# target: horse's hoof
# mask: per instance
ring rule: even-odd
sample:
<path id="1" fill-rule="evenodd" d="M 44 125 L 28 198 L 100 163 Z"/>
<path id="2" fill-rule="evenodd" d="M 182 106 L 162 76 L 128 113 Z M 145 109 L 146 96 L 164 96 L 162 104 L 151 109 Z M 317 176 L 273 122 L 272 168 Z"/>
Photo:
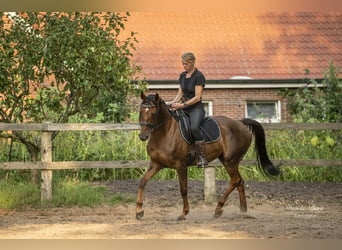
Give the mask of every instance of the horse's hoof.
<path id="1" fill-rule="evenodd" d="M 177 219 L 177 221 L 182 221 L 186 220 L 186 217 L 184 215 L 180 215 Z"/>
<path id="2" fill-rule="evenodd" d="M 144 215 L 144 211 L 140 211 L 142 212 L 136 213 L 136 218 L 137 220 L 141 220 Z"/>
<path id="3" fill-rule="evenodd" d="M 214 216 L 214 218 L 218 218 L 223 214 L 223 210 L 217 210 L 219 211 L 215 211 Z"/>

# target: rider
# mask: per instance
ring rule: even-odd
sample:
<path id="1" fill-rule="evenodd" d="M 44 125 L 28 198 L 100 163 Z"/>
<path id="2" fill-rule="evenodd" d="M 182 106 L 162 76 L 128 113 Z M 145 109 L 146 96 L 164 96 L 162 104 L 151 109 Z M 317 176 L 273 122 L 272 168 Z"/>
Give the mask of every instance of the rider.
<path id="1" fill-rule="evenodd" d="M 178 109 L 182 108 L 186 114 L 187 113 L 190 118 L 191 130 L 192 137 L 195 142 L 195 147 L 198 154 L 198 167 L 204 167 L 208 166 L 208 164 L 205 153 L 205 144 L 200 131 L 200 125 L 201 121 L 204 117 L 205 113 L 204 108 L 202 101 L 202 95 L 205 84 L 205 78 L 202 72 L 198 71 L 195 65 L 195 58 L 194 54 L 190 52 L 187 52 L 182 55 L 182 64 L 185 70 L 185 71 L 180 74 L 179 81 L 180 86 L 177 94 L 173 101 L 168 103 L 172 109 Z"/>

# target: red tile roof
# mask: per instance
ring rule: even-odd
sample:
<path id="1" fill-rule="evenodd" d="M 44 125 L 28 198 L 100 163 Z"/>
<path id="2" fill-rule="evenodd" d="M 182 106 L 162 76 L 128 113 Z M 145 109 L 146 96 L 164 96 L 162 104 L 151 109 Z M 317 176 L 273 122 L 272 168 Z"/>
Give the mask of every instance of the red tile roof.
<path id="1" fill-rule="evenodd" d="M 196 65 L 205 75 L 208 80 L 230 79 L 235 76 L 246 76 L 255 79 L 291 79 L 304 78 L 304 69 L 310 69 L 311 77 L 322 78 L 322 72 L 329 65 L 329 60 L 333 60 L 335 65 L 342 66 L 342 13 L 337 12 L 327 13 L 322 12 L 312 13 L 307 12 L 301 13 L 229 13 L 225 14 L 219 13 L 198 13 L 132 12 L 126 24 L 126 32 L 136 31 L 138 42 L 133 60 L 142 66 L 141 78 L 146 77 L 147 80 L 177 80 L 180 72 L 183 71 L 180 57 L 183 52 L 190 51 L 194 52 L 197 58 Z"/>

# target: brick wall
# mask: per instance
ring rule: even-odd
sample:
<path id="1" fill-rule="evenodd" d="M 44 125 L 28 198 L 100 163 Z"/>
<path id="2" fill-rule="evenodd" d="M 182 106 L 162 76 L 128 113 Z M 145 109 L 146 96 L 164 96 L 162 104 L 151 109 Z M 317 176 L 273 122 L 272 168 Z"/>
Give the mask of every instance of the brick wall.
<path id="1" fill-rule="evenodd" d="M 213 115 L 218 116 L 222 115 L 230 117 L 234 119 L 240 119 L 245 118 L 246 101 L 255 100 L 262 100 L 260 101 L 273 100 L 280 101 L 281 109 L 281 122 L 285 122 L 290 120 L 290 116 L 287 110 L 286 105 L 286 99 L 282 98 L 282 96 L 278 94 L 278 89 L 211 89 L 205 88 L 203 95 L 203 101 L 211 101 L 213 106 Z M 172 100 L 175 96 L 178 90 L 174 89 L 170 89 L 166 90 L 165 89 L 161 90 L 151 90 L 145 94 L 153 94 L 157 92 L 164 100 Z"/>

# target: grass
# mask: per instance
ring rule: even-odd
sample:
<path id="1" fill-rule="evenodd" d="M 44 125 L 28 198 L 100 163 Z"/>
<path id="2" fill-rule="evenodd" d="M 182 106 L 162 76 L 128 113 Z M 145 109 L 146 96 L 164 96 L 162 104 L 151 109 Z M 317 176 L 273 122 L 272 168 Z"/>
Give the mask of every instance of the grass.
<path id="1" fill-rule="evenodd" d="M 133 202 L 136 198 L 131 196 L 120 194 L 109 195 L 105 186 L 91 186 L 89 182 L 74 180 L 63 180 L 62 182 L 56 185 L 55 192 L 53 196 L 52 205 L 55 206 L 75 206 L 73 205 L 81 206 L 85 206 L 92 207 L 104 203 L 108 204 L 113 205 L 120 203 Z"/>
<path id="2" fill-rule="evenodd" d="M 4 181 L 0 181 L 0 209 L 10 209 L 19 208 L 30 205 L 34 205 L 34 206 L 38 204 L 40 199 L 40 194 L 39 187 L 34 185 L 29 185 L 31 184 L 9 181 L 10 182 Z"/>
<path id="3" fill-rule="evenodd" d="M 107 189 L 103 186 L 91 186 L 89 182 L 73 180 L 63 180 L 58 183 L 54 182 L 53 197 L 52 201 L 41 204 L 40 199 L 40 190 L 38 186 L 27 183 L 21 183 L 1 180 L 0 183 L 0 209 L 21 209 L 29 206 L 32 207 L 46 207 L 77 206 L 95 207 L 102 204 L 117 205 L 115 204 L 129 203 L 135 201 L 135 197 L 123 194 L 108 194 Z"/>

